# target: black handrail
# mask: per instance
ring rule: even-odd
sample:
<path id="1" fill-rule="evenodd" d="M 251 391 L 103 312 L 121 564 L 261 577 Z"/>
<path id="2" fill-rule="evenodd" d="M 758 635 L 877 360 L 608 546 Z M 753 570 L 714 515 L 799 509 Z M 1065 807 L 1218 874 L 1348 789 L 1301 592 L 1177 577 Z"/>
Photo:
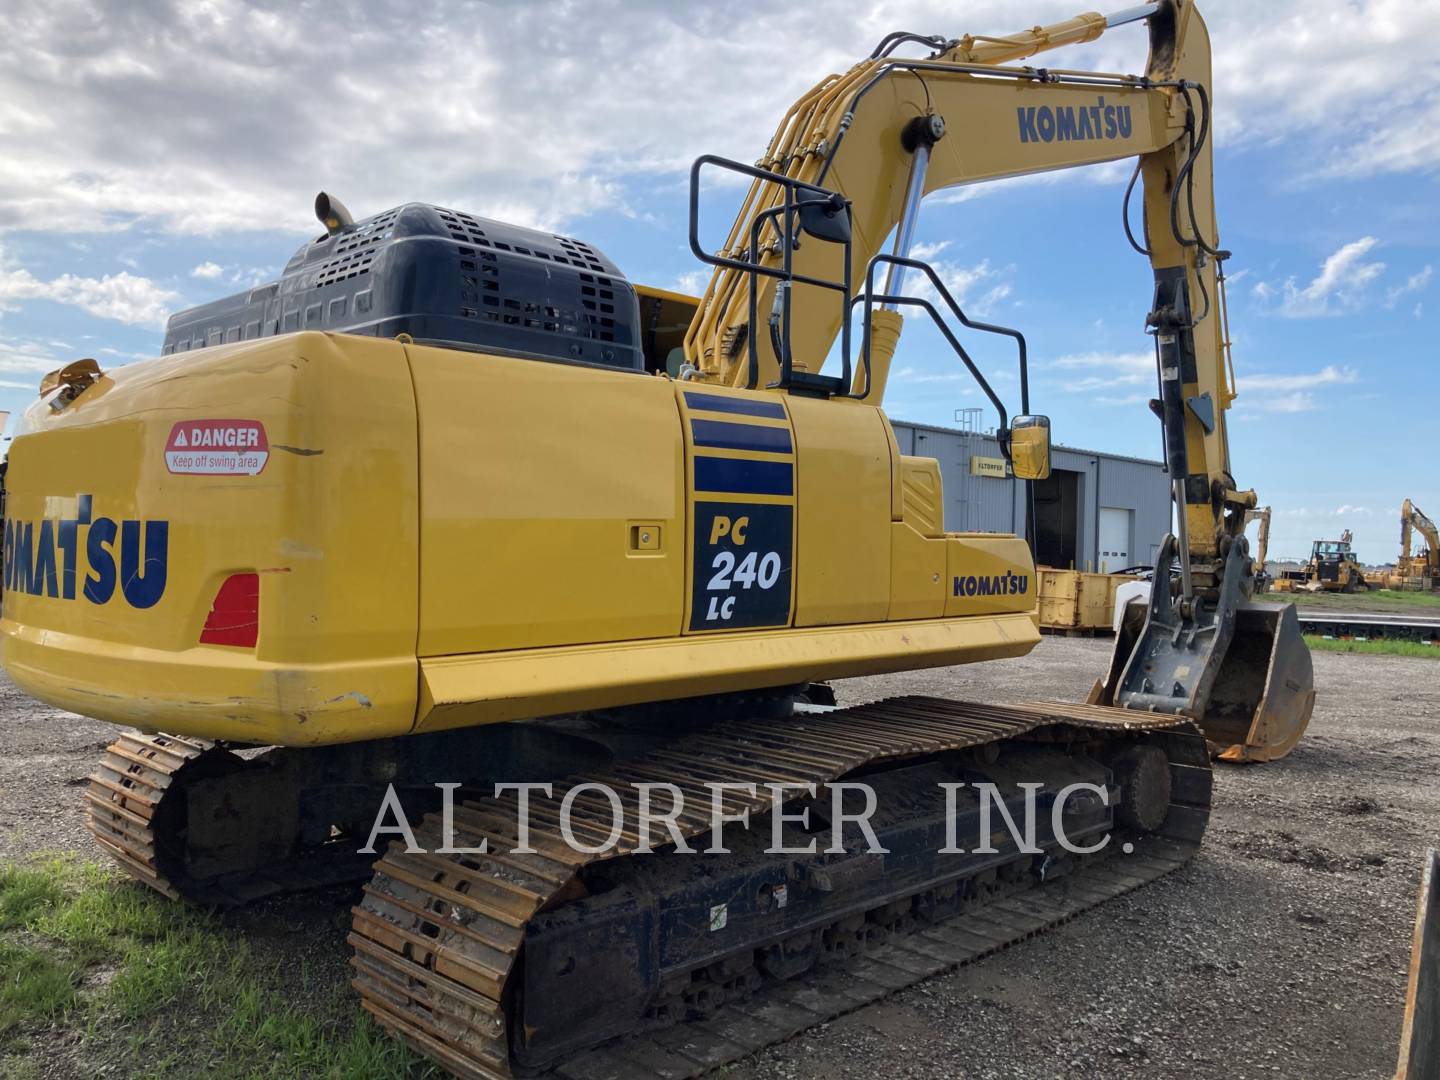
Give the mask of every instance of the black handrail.
<path id="1" fill-rule="evenodd" d="M 854 298 L 851 303 L 864 302 L 862 338 L 860 356 L 865 378 L 865 394 L 869 395 L 872 385 L 872 310 L 876 303 L 919 307 L 926 311 L 994 406 L 999 414 L 998 439 L 1004 456 L 1009 460 L 1008 415 L 1005 406 L 932 303 L 917 297 L 874 293 L 874 277 L 877 267 L 883 265 L 898 266 L 923 272 L 955 319 L 968 328 L 1013 338 L 1017 342 L 1021 400 L 1021 415 L 1029 415 L 1028 352 L 1024 335 L 1015 329 L 970 319 L 954 299 L 932 266 L 923 261 L 893 254 L 879 253 L 867 264 L 864 294 Z"/>
<path id="2" fill-rule="evenodd" d="M 836 385 L 847 388 L 851 381 L 851 332 L 848 314 L 851 301 L 851 241 L 844 241 L 844 279 L 838 282 L 794 272 L 793 251 L 799 244 L 799 211 L 811 207 L 848 208 L 848 200 L 824 187 L 715 155 L 703 155 L 695 160 L 690 171 L 689 213 L 689 243 L 692 253 L 705 264 L 738 270 L 749 276 L 747 345 L 748 361 L 747 389 L 756 389 L 759 379 L 758 328 L 758 280 L 761 275 L 781 281 L 777 302 L 778 312 L 772 313 L 771 334 L 782 376 L 777 386 L 786 387 L 795 381 L 790 347 L 791 329 L 790 289 L 796 282 L 841 292 L 846 317 L 842 320 L 842 374 Z M 779 185 L 784 192 L 784 203 L 758 213 L 751 225 L 748 247 L 749 260 L 709 253 L 701 246 L 699 232 L 699 197 L 701 169 L 709 165 Z M 780 237 L 782 258 L 780 267 L 762 265 L 759 237 L 766 223 L 774 224 Z M 783 229 L 777 222 L 783 217 Z"/>
<path id="3" fill-rule="evenodd" d="M 1001 450 L 1009 459 L 1008 411 L 935 306 L 919 297 L 876 294 L 874 280 L 877 267 L 901 267 L 924 273 L 955 320 L 970 329 L 1014 338 L 1018 348 L 1022 415 L 1029 413 L 1028 357 L 1025 338 L 1018 330 L 971 319 L 956 302 L 932 266 L 923 261 L 893 254 L 879 253 L 867 263 L 864 295 L 853 297 L 850 264 L 851 240 L 845 239 L 844 278 L 840 282 L 796 273 L 793 264 L 793 250 L 800 244 L 799 212 L 807 207 L 848 208 L 848 201 L 827 188 L 715 155 L 703 155 L 695 160 L 690 171 L 689 242 L 692 253 L 705 264 L 742 271 L 749 279 L 747 336 L 748 389 L 756 389 L 759 381 L 759 277 L 770 277 L 780 282 L 769 324 L 771 340 L 782 375 L 776 386 L 818 389 L 853 397 L 863 396 L 853 392 L 851 352 L 852 309 L 857 302 L 865 301 L 861 355 L 867 396 L 872 385 L 872 313 L 875 303 L 924 308 L 998 412 Z M 779 185 L 785 194 L 783 203 L 758 212 L 750 225 L 745 259 L 707 252 L 700 244 L 699 213 L 700 175 L 707 165 Z M 809 375 L 799 380 L 793 371 L 791 351 L 791 289 L 796 282 L 840 292 L 844 299 L 841 351 L 842 373 L 838 379 Z M 767 225 L 774 227 L 780 239 L 781 265 L 762 265 L 760 237 Z"/>

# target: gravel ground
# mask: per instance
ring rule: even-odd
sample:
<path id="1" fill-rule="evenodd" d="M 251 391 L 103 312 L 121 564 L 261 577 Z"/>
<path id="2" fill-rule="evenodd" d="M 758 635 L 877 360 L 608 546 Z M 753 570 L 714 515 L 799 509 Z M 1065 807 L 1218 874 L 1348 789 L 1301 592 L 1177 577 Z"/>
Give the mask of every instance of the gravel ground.
<path id="1" fill-rule="evenodd" d="M 736 1078 L 1145 1076 L 1150 1077 L 1388 1077 L 1393 1074 L 1420 863 L 1425 847 L 1440 842 L 1440 665 L 1433 660 L 1316 653 L 1317 710 L 1308 735 L 1288 759 L 1264 766 L 1218 768 L 1214 815 L 1202 851 L 1184 870 L 979 964 L 930 980 L 727 1069 Z M 92 848 L 82 822 L 82 784 L 113 730 L 102 724 L 41 706 L 0 680 L 0 714 L 7 735 L 0 757 L 0 855 Z M 848 681 L 837 685 L 843 705 L 905 692 L 994 701 L 1083 697 L 1108 655 L 1108 641 L 1048 638 L 1024 660 Z M 257 945 L 304 967 L 306 984 L 345 981 L 344 911 L 350 896 L 344 890 L 267 903 L 227 919 Z"/>

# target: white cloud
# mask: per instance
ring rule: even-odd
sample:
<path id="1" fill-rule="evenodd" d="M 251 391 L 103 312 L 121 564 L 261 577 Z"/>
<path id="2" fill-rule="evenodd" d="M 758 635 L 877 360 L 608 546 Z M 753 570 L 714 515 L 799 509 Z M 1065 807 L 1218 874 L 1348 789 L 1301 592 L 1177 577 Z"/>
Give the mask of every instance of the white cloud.
<path id="1" fill-rule="evenodd" d="M 943 252 L 951 246 L 952 240 L 942 240 L 937 242 L 930 242 L 918 241 L 912 244 L 910 254 L 912 258 L 922 261 L 932 261 L 938 255 Z"/>
<path id="2" fill-rule="evenodd" d="M 1386 308 L 1394 308 L 1399 300 L 1408 294 L 1417 293 L 1425 290 L 1433 274 L 1433 267 L 1427 264 L 1423 269 L 1409 276 L 1403 285 L 1393 286 L 1387 290 L 1386 299 Z"/>
<path id="3" fill-rule="evenodd" d="M 1278 285 L 1260 280 L 1251 287 L 1250 294 L 1260 305 L 1286 317 L 1299 318 L 1339 315 L 1356 311 L 1367 305 L 1371 299 L 1370 288 L 1384 274 L 1386 263 L 1366 258 L 1380 243 L 1374 236 L 1365 236 L 1341 246 L 1323 260 L 1316 275 L 1307 283 L 1301 286 L 1293 275 Z M 1385 308 L 1394 309 L 1403 297 L 1424 292 L 1433 276 L 1433 267 L 1428 264 L 1399 283 L 1387 286 L 1383 301 Z M 1414 317 L 1420 317 L 1419 302 Z"/>
<path id="4" fill-rule="evenodd" d="M 955 205 L 1019 188 L 1034 187 L 1050 187 L 1073 183 L 1113 185 L 1127 180 L 1133 167 L 1132 159 L 1095 164 L 1091 166 L 1030 174 L 977 183 L 969 183 L 949 188 L 930 196 L 925 205 Z"/>
<path id="5" fill-rule="evenodd" d="M 1242 396 L 1248 391 L 1259 390 L 1298 391 L 1324 386 L 1353 384 L 1359 381 L 1359 374 L 1352 368 L 1328 365 L 1318 371 L 1292 373 L 1246 374 L 1237 376 L 1237 388 Z"/>
<path id="6" fill-rule="evenodd" d="M 972 376 L 967 372 L 928 372 L 909 365 L 893 372 L 891 378 L 897 382 L 921 384 L 930 383 L 938 383 L 973 382 Z"/>
<path id="7" fill-rule="evenodd" d="M 1046 369 L 1068 373 L 1060 388 L 1069 393 L 1092 394 L 1098 404 L 1113 406 L 1131 406 L 1149 401 L 1156 382 L 1155 358 L 1151 351 L 1113 352 L 1096 351 L 1063 356 L 1045 365 Z M 1239 402 L 1243 403 L 1232 415 L 1245 420 L 1247 412 L 1292 413 L 1311 411 L 1321 406 L 1314 392 L 1320 388 L 1353 384 L 1359 381 L 1358 372 L 1348 367 L 1328 365 L 1317 371 L 1242 375 L 1238 377 Z"/>
<path id="8" fill-rule="evenodd" d="M 1241 419 L 1252 418 L 1258 413 L 1287 414 L 1311 412 L 1324 407 L 1316 392 L 1324 388 L 1350 386 L 1360 381 L 1358 372 L 1348 367 L 1328 365 L 1316 371 L 1283 373 L 1237 374 L 1237 405 L 1233 414 Z"/>
<path id="9" fill-rule="evenodd" d="M 7 341 L 0 338 L 0 373 L 10 374 L 31 373 L 43 374 L 62 366 L 66 362 L 58 358 L 45 346 L 36 342 Z M 32 383 L 22 384 L 23 388 L 32 389 L 38 385 L 38 378 Z"/>
<path id="10" fill-rule="evenodd" d="M 1252 0 L 1218 0 L 1204 8 L 1213 36 L 1215 80 L 1223 95 L 1216 117 L 1218 141 L 1259 143 L 1294 142 L 1293 169 L 1311 174 L 1356 176 L 1435 169 L 1440 165 L 1440 65 L 1436 65 L 1433 42 L 1440 31 L 1440 5 L 1402 0 L 1355 0 L 1342 4 L 1319 5 L 1303 0 L 1281 0 L 1257 6 Z"/>
<path id="11" fill-rule="evenodd" d="M 1131 394 L 1118 396 L 1099 396 L 1095 400 L 1101 404 L 1112 406 L 1132 406 L 1145 404 L 1150 398 L 1145 394 Z"/>
<path id="12" fill-rule="evenodd" d="M 1262 412 L 1281 413 L 1297 413 L 1313 411 L 1317 408 L 1318 404 L 1313 394 L 1303 391 L 1295 391 L 1276 395 L 1253 402 L 1246 403 L 1250 409 L 1257 409 Z"/>
<path id="13" fill-rule="evenodd" d="M 705 149 L 753 160 L 787 104 L 831 69 L 866 53 L 879 34 L 844 20 L 773 8 L 746 13 L 744 37 L 732 35 L 732 12 L 682 10 L 656 3 L 526 4 L 437 0 L 419 13 L 401 0 L 375 0 L 358 19 L 303 5 L 283 12 L 235 0 L 213 0 L 200 6 L 132 5 L 98 18 L 87 8 L 34 0 L 12 0 L 0 14 L 0 226 L 75 231 L 127 228 L 138 221 L 189 234 L 261 229 L 315 230 L 309 207 L 317 188 L 332 190 L 361 216 L 413 198 L 446 203 L 517 223 L 552 227 L 598 209 L 625 211 L 627 177 L 678 176 Z M 325 41 L 325 64 L 315 63 L 316 41 Z M 632 63 L 639 46 L 647 62 Z"/>
<path id="14" fill-rule="evenodd" d="M 1155 360 L 1153 352 L 1145 351 L 1124 352 L 1126 353 L 1092 352 L 1065 355 L 1051 362 L 1050 366 L 1064 370 L 1103 368 L 1116 371 L 1127 377 L 1131 377 L 1148 374 L 1153 376 L 1155 369 Z"/>
<path id="15" fill-rule="evenodd" d="M 514 4 L 436 0 L 420 12 L 399 0 L 374 0 L 353 20 L 323 4 L 277 9 L 231 0 L 113 7 L 99 17 L 86 5 L 13 0 L 0 10 L 0 226 L 75 231 L 127 228 L 138 220 L 188 234 L 275 228 L 314 230 L 308 207 L 317 188 L 333 188 L 356 213 L 369 213 L 415 197 L 526 223 L 556 226 L 595 210 L 625 211 L 631 179 L 678 178 L 698 153 L 710 151 L 749 161 L 758 156 L 787 106 L 829 71 L 845 71 L 891 29 L 909 26 L 949 36 L 1004 33 L 1073 16 L 1074 0 L 1031 0 L 1020 14 L 1004 0 L 975 0 L 961 12 L 942 0 L 778 5 L 751 0 L 710 7 L 645 0 Z M 1216 0 L 1205 8 L 1215 45 L 1218 141 L 1293 142 L 1297 168 L 1357 173 L 1434 169 L 1440 162 L 1440 67 L 1433 63 L 1433 42 L 1440 38 L 1440 5 L 1403 0 L 1358 0 L 1325 8 L 1300 0 Z M 1095 44 L 1045 55 L 1046 66 L 1139 71 L 1145 66 L 1143 26 L 1116 29 Z M 1125 167 L 1112 165 L 1031 180 L 1052 184 L 1076 175 L 1114 180 Z M 995 188 L 987 185 L 940 196 L 962 200 Z M 324 64 L 316 64 L 315 42 L 324 42 Z"/>
<path id="16" fill-rule="evenodd" d="M 1359 308 L 1365 298 L 1367 287 L 1383 273 L 1386 264 L 1376 261 L 1365 261 L 1365 257 L 1379 242 L 1374 236 L 1366 236 L 1345 244 L 1324 259 L 1316 276 L 1303 286 L 1298 284 L 1294 277 L 1287 278 L 1278 289 L 1264 282 L 1259 282 L 1251 290 L 1252 296 L 1265 304 L 1279 294 L 1278 312 L 1287 317 L 1298 318 L 1334 315 Z"/>
<path id="17" fill-rule="evenodd" d="M 985 319 L 993 315 L 999 304 L 1011 294 L 1012 286 L 1005 278 L 1013 276 L 1014 266 L 995 269 L 987 259 L 968 266 L 956 261 L 933 258 L 934 254 L 944 250 L 950 242 L 944 241 L 932 245 L 916 244 L 912 250 L 928 252 L 913 256 L 928 262 L 953 299 L 969 317 Z M 907 270 L 903 285 L 904 294 L 933 302 L 946 320 L 950 317 L 928 277 L 916 270 Z M 928 318 L 917 309 L 911 317 L 923 320 Z"/>
<path id="18" fill-rule="evenodd" d="M 1280 516 L 1301 518 L 1368 517 L 1374 516 L 1375 512 L 1370 508 L 1361 505 L 1343 504 L 1332 509 L 1323 509 L 1303 507 L 1286 507 L 1278 509 L 1276 513 Z"/>
<path id="19" fill-rule="evenodd" d="M 689 271 L 681 274 L 674 280 L 664 287 L 670 291 L 692 296 L 701 296 L 706 288 L 712 275 L 712 270 L 706 269 Z"/>
<path id="20" fill-rule="evenodd" d="M 162 287 L 149 279 L 123 272 L 98 278 L 79 276 L 67 273 L 47 281 L 37 278 L 27 269 L 0 267 L 0 302 L 20 300 L 47 300 L 77 307 L 93 315 L 134 325 L 160 326 L 180 298 L 177 293 Z"/>
<path id="21" fill-rule="evenodd" d="M 1154 353 L 1149 351 L 1119 352 L 1090 352 L 1063 356 L 1044 366 L 1060 371 L 1080 373 L 1094 372 L 1067 378 L 1061 384 L 1063 390 L 1070 393 L 1098 393 L 1097 402 L 1108 405 L 1129 405 L 1143 402 L 1149 399 L 1150 394 L 1134 393 L 1112 394 L 1116 388 L 1155 384 L 1156 372 Z"/>
<path id="22" fill-rule="evenodd" d="M 249 267 L 234 265 L 224 265 L 206 259 L 191 269 L 190 277 L 203 281 L 229 284 L 239 289 L 252 287 L 274 279 L 279 276 L 279 268 Z"/>

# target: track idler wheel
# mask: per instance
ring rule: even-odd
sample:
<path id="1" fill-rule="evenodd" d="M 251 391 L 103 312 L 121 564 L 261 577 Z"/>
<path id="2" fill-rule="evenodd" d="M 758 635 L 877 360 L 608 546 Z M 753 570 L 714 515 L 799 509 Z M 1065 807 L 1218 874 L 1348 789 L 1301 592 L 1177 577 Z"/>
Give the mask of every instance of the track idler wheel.
<path id="1" fill-rule="evenodd" d="M 1160 748 L 1148 745 L 1133 745 L 1116 755 L 1111 763 L 1120 792 L 1116 815 L 1123 825 L 1145 833 L 1155 832 L 1161 827 L 1169 810 L 1172 794 L 1168 759 Z"/>

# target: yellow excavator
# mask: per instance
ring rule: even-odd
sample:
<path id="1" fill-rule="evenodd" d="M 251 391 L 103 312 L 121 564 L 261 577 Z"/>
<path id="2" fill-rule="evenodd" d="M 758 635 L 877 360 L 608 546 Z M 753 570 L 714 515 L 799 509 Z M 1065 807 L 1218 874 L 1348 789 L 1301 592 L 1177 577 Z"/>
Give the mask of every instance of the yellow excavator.
<path id="1" fill-rule="evenodd" d="M 1224 416 L 1233 396 L 1212 189 L 1210 45 L 1190 0 L 1158 0 L 1110 17 L 1092 14 L 1006 37 L 890 35 L 848 72 L 827 77 L 790 109 L 757 165 L 703 156 L 691 170 L 691 248 L 715 272 L 701 300 L 633 284 L 592 244 L 415 202 L 357 221 L 336 198 L 316 199 L 324 232 L 298 249 L 278 281 L 172 317 L 160 357 L 109 372 L 82 360 L 50 375 L 13 442 L 5 481 L 3 665 L 18 685 L 45 702 L 131 728 L 108 749 L 86 793 L 89 829 L 126 871 L 167 895 L 219 906 L 328 882 L 365 880 L 352 925 L 354 986 L 377 1021 L 460 1077 L 692 1075 L 1063 919 L 1181 865 L 1199 843 L 1210 808 L 1210 752 L 1259 761 L 1285 753 L 1305 729 L 1315 692 L 1292 608 L 1257 604 L 1243 525 L 1256 499 L 1232 480 Z M 1033 561 L 1024 538 L 944 531 L 938 463 L 901 454 L 881 406 L 905 311 L 934 322 L 999 414 L 1004 450 L 1021 480 L 1047 475 L 1050 425 L 1031 411 L 1024 335 L 968 317 L 933 268 L 910 255 L 924 195 L 950 186 L 1131 158 L 1144 188 L 1143 242 L 1156 282 L 1148 320 L 1179 531 L 1163 545 L 1149 604 L 1136 606 L 1093 703 L 1007 706 L 911 696 L 838 709 L 824 680 L 1025 655 L 1037 644 Z M 1014 63 L 1144 19 L 1151 45 L 1144 75 L 1085 72 Z M 939 849 L 937 837 L 990 820 L 976 784 L 989 784 L 1017 820 L 1041 803 L 1033 844 L 999 831 L 973 850 Z M 720 174 L 748 179 L 750 190 L 719 252 L 702 243 L 702 185 Z M 1013 416 L 964 347 L 969 333 L 1015 348 L 1020 406 Z M 713 821 L 754 813 L 770 824 L 735 830 L 729 851 L 688 852 Z M 861 777 L 879 806 L 866 830 L 830 801 Z M 651 846 L 646 786 L 659 789 L 665 842 Z M 1059 841 L 1070 838 L 1111 837 L 1103 851 L 1076 852 Z M 1065 800 L 1074 784 L 1091 783 L 1104 798 Z M 814 832 L 829 821 L 835 842 L 816 851 Z"/>
<path id="2" fill-rule="evenodd" d="M 1256 549 L 1253 561 L 1253 569 L 1255 580 L 1255 593 L 1268 591 L 1271 581 L 1271 576 L 1267 569 L 1267 560 L 1272 514 L 1272 508 L 1267 505 L 1246 511 L 1245 521 L 1247 525 L 1253 520 L 1258 520 L 1259 524 L 1256 540 Z"/>
<path id="3" fill-rule="evenodd" d="M 1400 516 L 1401 528 L 1400 552 L 1395 571 L 1398 587 L 1423 590 L 1440 588 L 1440 532 L 1435 523 L 1407 498 L 1402 505 Z M 1418 532 L 1427 545 L 1417 554 L 1412 554 L 1413 536 Z"/>

